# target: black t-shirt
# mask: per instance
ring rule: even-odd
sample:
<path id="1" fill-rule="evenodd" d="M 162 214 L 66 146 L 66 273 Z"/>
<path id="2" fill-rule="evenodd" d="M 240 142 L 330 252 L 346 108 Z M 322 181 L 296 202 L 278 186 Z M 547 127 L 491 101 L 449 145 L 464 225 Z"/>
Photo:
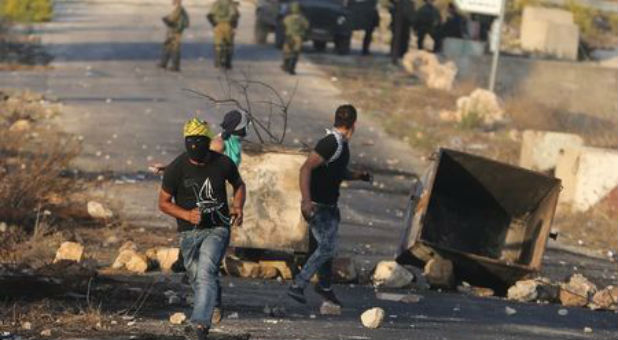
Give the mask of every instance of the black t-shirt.
<path id="1" fill-rule="evenodd" d="M 242 183 L 237 167 L 227 156 L 212 152 L 209 161 L 203 165 L 196 165 L 191 163 L 186 152 L 179 156 L 165 169 L 162 185 L 163 190 L 173 196 L 175 204 L 190 211 L 198 206 L 202 211 L 202 218 L 198 229 L 227 225 L 224 220 L 229 218 L 229 212 L 225 182 L 228 181 L 234 188 Z M 193 229 L 195 226 L 189 222 L 181 219 L 177 219 L 177 228 L 179 232 Z"/>
<path id="2" fill-rule="evenodd" d="M 323 204 L 333 205 L 337 203 L 339 196 L 339 190 L 341 182 L 343 181 L 347 172 L 350 155 L 348 144 L 345 140 L 341 140 L 342 145 L 340 155 L 333 161 L 330 164 L 329 161 L 337 151 L 338 145 L 336 137 L 332 134 L 330 134 L 318 141 L 314 151 L 324 159 L 325 163 L 313 170 L 311 174 L 311 195 L 312 201 Z"/>

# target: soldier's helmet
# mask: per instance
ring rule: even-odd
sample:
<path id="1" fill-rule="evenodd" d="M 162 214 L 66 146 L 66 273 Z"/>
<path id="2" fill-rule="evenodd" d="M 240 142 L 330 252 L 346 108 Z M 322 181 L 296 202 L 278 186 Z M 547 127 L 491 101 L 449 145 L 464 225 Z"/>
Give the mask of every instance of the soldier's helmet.
<path id="1" fill-rule="evenodd" d="M 290 4 L 290 12 L 293 14 L 300 14 L 301 10 L 300 5 L 299 3 L 295 1 Z"/>

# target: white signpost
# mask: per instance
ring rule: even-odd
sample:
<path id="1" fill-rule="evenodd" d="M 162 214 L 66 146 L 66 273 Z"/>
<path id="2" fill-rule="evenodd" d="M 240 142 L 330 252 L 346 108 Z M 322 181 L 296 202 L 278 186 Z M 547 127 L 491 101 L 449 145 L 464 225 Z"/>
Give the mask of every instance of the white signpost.
<path id="1" fill-rule="evenodd" d="M 505 12 L 506 0 L 455 0 L 457 7 L 461 10 L 466 12 L 497 16 L 498 21 L 495 27 L 497 31 L 496 33 L 497 37 L 496 41 L 496 45 L 494 49 L 493 54 L 490 77 L 488 87 L 490 91 L 494 91 L 499 55 L 501 30 Z"/>

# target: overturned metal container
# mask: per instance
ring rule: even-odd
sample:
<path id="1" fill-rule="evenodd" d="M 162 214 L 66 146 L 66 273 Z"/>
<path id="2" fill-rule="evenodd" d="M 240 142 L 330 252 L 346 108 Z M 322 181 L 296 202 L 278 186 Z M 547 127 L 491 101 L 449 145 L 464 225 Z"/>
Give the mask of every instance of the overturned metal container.
<path id="1" fill-rule="evenodd" d="M 561 187 L 559 179 L 485 158 L 449 149 L 440 149 L 434 164 L 424 178 L 413 186 L 398 257 L 399 262 L 420 266 L 436 255 L 453 261 L 456 277 L 471 284 L 490 287 L 502 290 L 523 277 L 540 270 L 544 253 Z"/>

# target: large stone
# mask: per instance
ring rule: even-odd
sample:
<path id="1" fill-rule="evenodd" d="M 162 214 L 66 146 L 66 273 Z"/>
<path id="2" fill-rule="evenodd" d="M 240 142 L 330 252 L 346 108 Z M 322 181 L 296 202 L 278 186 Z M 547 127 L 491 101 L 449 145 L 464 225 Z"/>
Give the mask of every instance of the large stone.
<path id="1" fill-rule="evenodd" d="M 286 261 L 270 260 L 262 260 L 258 262 L 261 267 L 271 267 L 276 269 L 278 273 L 279 276 L 284 280 L 290 280 L 294 277 L 293 276 L 292 270 Z"/>
<path id="2" fill-rule="evenodd" d="M 145 255 L 141 254 L 136 251 L 132 249 L 124 249 L 119 252 L 119 254 L 112 265 L 112 269 L 120 269 L 125 268 L 132 272 L 139 273 L 143 273 L 147 271 L 149 267 L 149 263 L 148 259 Z"/>
<path id="3" fill-rule="evenodd" d="M 437 89 L 450 91 L 452 89 L 455 78 L 457 74 L 457 68 L 454 62 L 451 61 L 441 64 L 436 55 L 436 54 L 421 50 L 411 50 L 403 56 L 402 64 L 408 73 L 417 77 L 423 81 L 427 87 Z"/>
<path id="4" fill-rule="evenodd" d="M 58 249 L 55 257 L 54 262 L 65 260 L 80 262 L 83 256 L 84 248 L 81 244 L 74 242 L 63 242 Z"/>
<path id="5" fill-rule="evenodd" d="M 113 212 L 102 204 L 98 202 L 94 201 L 89 201 L 87 204 L 87 209 L 88 213 L 92 218 L 99 219 L 108 219 L 113 217 Z"/>
<path id="6" fill-rule="evenodd" d="M 573 306 L 582 307 L 587 305 L 591 297 L 597 290 L 596 286 L 581 274 L 574 274 L 567 283 L 563 283 L 561 286 L 559 295 L 560 301 L 564 306 Z"/>
<path id="7" fill-rule="evenodd" d="M 225 272 L 229 275 L 238 277 L 249 278 L 255 278 L 259 277 L 260 273 L 260 264 L 256 262 L 240 260 L 240 259 L 234 256 L 226 256 L 223 261 L 223 265 Z"/>
<path id="8" fill-rule="evenodd" d="M 597 292 L 593 295 L 592 300 L 589 305 L 590 308 L 594 310 L 598 309 L 609 310 L 616 310 L 618 306 L 618 286 L 611 286 L 611 285 Z"/>
<path id="9" fill-rule="evenodd" d="M 168 271 L 171 270 L 173 265 L 178 261 L 180 253 L 180 249 L 171 247 L 158 247 L 147 250 L 145 254 L 149 261 L 157 263 L 160 269 L 164 271 Z"/>
<path id="10" fill-rule="evenodd" d="M 177 312 L 177 313 L 172 314 L 169 319 L 171 324 L 175 325 L 179 325 L 185 322 L 187 318 L 185 314 L 181 312 Z"/>
<path id="11" fill-rule="evenodd" d="M 372 277 L 373 283 L 376 287 L 401 288 L 410 285 L 414 279 L 414 275 L 394 261 L 380 261 L 376 267 Z"/>
<path id="12" fill-rule="evenodd" d="M 423 274 L 428 283 L 432 286 L 437 287 L 442 287 L 449 288 L 453 286 L 455 280 L 454 278 L 453 263 L 449 260 L 438 257 L 434 257 L 427 262 L 424 268 Z"/>
<path id="13" fill-rule="evenodd" d="M 365 311 L 361 315 L 361 321 L 364 327 L 368 328 L 373 329 L 379 328 L 382 324 L 385 316 L 385 312 L 382 308 L 378 307 L 374 307 Z"/>
<path id="14" fill-rule="evenodd" d="M 537 287 L 539 283 L 535 280 L 522 280 L 518 281 L 512 286 L 508 289 L 507 294 L 507 299 L 523 302 L 528 302 L 536 300 L 538 296 Z"/>
<path id="15" fill-rule="evenodd" d="M 499 98 L 492 92 L 481 88 L 477 88 L 468 96 L 463 96 L 457 99 L 455 111 L 442 110 L 439 114 L 439 118 L 444 121 L 451 121 L 459 123 L 467 122 L 471 125 L 477 125 L 490 128 L 505 121 L 506 116 Z"/>
<path id="16" fill-rule="evenodd" d="M 334 282 L 345 283 L 356 282 L 358 279 L 358 272 L 354 260 L 350 258 L 344 257 L 338 257 L 333 260 L 332 268 L 333 278 Z"/>
<path id="17" fill-rule="evenodd" d="M 20 119 L 16 121 L 9 127 L 9 131 L 14 132 L 25 132 L 30 130 L 31 128 L 31 124 L 28 120 L 24 119 Z"/>
<path id="18" fill-rule="evenodd" d="M 584 145 L 584 140 L 579 136 L 575 134 L 547 131 L 525 130 L 522 135 L 522 141 L 519 164 L 522 167 L 537 171 L 549 171 L 555 169 L 560 155 L 564 153 L 567 148 L 580 147 Z"/>
<path id="19" fill-rule="evenodd" d="M 579 148 L 567 148 L 558 160 L 555 175 L 562 180 L 563 189 L 560 195 L 560 202 L 567 204 L 575 211 L 585 211 L 595 205 L 607 196 L 612 190 L 618 186 L 618 151 L 611 149 L 607 149 L 587 147 L 581 147 Z"/>
<path id="20" fill-rule="evenodd" d="M 137 245 L 132 241 L 127 241 L 121 245 L 118 251 L 121 252 L 124 250 L 132 250 L 137 251 L 138 249 Z"/>
<path id="21" fill-rule="evenodd" d="M 534 7 L 526 6 L 523 12 L 520 30 L 520 38 L 522 50 L 547 54 L 563 59 L 576 60 L 577 56 L 579 41 L 579 30 L 573 21 L 573 14 L 569 11 L 551 8 Z"/>
<path id="22" fill-rule="evenodd" d="M 308 239 L 307 224 L 300 214 L 300 204 L 301 198 L 298 186 L 299 170 L 306 158 L 306 154 L 290 153 L 267 152 L 259 154 L 243 153 L 243 161 L 240 171 L 247 188 L 247 201 L 244 212 L 244 224 L 240 227 L 232 227 L 231 246 L 245 248 L 256 248 L 261 249 L 307 251 Z"/>

